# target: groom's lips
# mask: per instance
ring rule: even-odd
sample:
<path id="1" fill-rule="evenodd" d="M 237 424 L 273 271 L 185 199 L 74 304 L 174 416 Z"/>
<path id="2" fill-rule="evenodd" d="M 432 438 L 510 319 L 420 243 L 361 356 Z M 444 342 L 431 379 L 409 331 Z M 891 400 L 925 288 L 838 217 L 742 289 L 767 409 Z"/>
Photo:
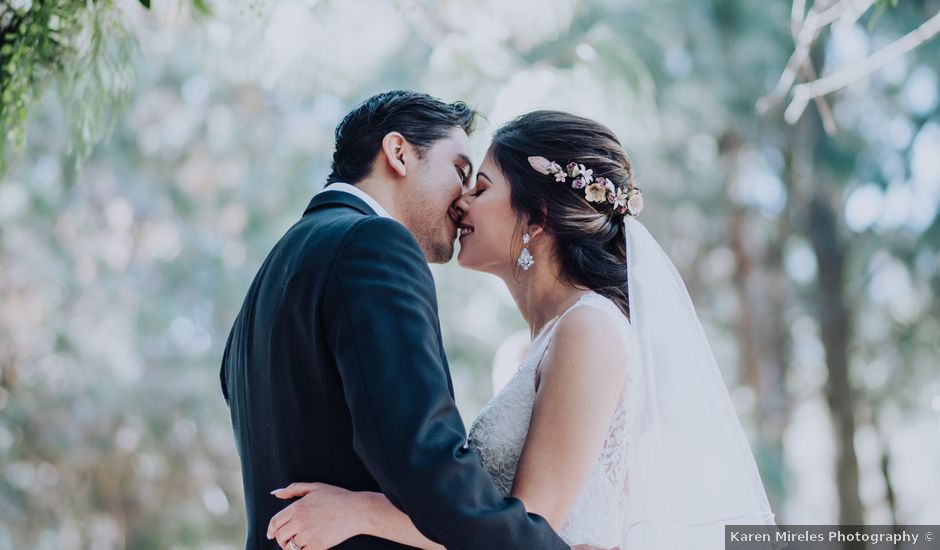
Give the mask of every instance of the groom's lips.
<path id="1" fill-rule="evenodd" d="M 448 215 L 454 227 L 453 229 L 454 239 L 456 239 L 459 235 L 459 230 L 461 218 L 455 209 L 452 207 L 448 209 Z"/>
<path id="2" fill-rule="evenodd" d="M 460 222 L 460 216 L 457 212 L 455 208 L 452 207 L 448 209 L 448 215 L 455 226 L 459 226 Z"/>

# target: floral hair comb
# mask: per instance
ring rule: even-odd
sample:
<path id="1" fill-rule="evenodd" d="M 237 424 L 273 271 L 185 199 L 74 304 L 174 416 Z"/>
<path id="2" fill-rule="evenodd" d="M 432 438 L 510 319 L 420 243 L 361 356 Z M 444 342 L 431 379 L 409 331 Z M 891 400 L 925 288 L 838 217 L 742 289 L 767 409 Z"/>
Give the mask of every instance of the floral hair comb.
<path id="1" fill-rule="evenodd" d="M 642 211 L 644 205 L 642 191 L 631 182 L 626 186 L 617 187 L 608 179 L 601 176 L 594 178 L 592 169 L 588 169 L 582 164 L 570 163 L 563 169 L 561 165 L 542 156 L 529 156 L 528 160 L 531 166 L 537 171 L 546 175 L 553 175 L 556 182 L 569 182 L 572 189 L 583 190 L 587 201 L 597 203 L 610 203 L 614 211 L 619 214 L 628 214 L 635 217 Z"/>

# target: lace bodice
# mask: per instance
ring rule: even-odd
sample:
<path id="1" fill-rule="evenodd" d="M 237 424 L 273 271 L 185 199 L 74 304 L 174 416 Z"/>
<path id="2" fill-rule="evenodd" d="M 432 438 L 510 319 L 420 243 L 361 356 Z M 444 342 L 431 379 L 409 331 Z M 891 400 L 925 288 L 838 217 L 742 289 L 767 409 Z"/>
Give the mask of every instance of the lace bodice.
<path id="1" fill-rule="evenodd" d="M 543 328 L 530 344 L 529 349 L 518 371 L 506 385 L 483 409 L 471 426 L 469 432 L 469 445 L 477 451 L 484 466 L 504 496 L 509 496 L 529 425 L 536 395 L 536 375 L 538 367 L 549 345 L 557 323 L 561 315 Z M 619 403 L 611 420 L 608 437 L 601 454 L 559 533 L 568 544 L 588 544 L 607 548 L 619 545 L 626 516 L 625 501 L 628 457 L 627 438 L 627 406 L 631 384 L 631 369 L 627 369 L 627 380 Z M 638 360 L 632 331 L 627 320 L 613 302 L 595 292 L 583 296 L 564 313 L 581 306 L 594 307 L 610 314 L 620 330 L 630 361 Z"/>

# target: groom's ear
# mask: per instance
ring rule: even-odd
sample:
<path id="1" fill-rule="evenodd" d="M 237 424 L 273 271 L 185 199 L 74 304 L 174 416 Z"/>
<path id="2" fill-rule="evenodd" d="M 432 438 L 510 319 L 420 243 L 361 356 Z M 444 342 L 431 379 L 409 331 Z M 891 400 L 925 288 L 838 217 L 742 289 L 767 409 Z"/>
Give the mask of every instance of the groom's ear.
<path id="1" fill-rule="evenodd" d="M 398 132 L 390 132 L 383 137 L 381 149 L 384 159 L 390 170 L 401 177 L 405 177 L 407 173 L 405 162 L 406 151 L 409 145 L 403 135 Z"/>

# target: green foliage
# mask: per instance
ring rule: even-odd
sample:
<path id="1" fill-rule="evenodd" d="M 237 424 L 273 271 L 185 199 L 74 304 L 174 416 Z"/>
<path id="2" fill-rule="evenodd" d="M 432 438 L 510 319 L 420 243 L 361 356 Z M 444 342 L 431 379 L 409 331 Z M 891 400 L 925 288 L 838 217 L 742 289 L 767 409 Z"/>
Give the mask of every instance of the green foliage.
<path id="1" fill-rule="evenodd" d="M 73 159 L 78 166 L 90 154 L 91 148 L 114 127 L 109 115 L 120 111 L 135 80 L 131 58 L 134 42 L 126 28 L 119 9 L 112 0 L 56 0 L 28 1 L 17 3 L 6 3 L 0 6 L 0 134 L 3 140 L 0 149 L 0 178 L 7 174 L 26 141 L 28 116 L 50 85 L 57 85 L 62 106 L 69 114 L 68 123 Z M 208 15 L 209 7 L 205 0 L 192 0 L 194 12 Z M 149 0 L 140 0 L 149 9 Z"/>
<path id="2" fill-rule="evenodd" d="M 84 0 L 61 0 L 16 7 L 8 4 L 0 15 L 0 82 L 2 89 L 0 96 L 0 134 L 3 138 L 3 149 L 0 153 L 0 175 L 6 170 L 10 156 L 24 144 L 26 136 L 26 120 L 28 111 L 42 94 L 51 76 L 65 72 L 76 55 L 75 39 L 85 25 L 90 11 Z"/>

